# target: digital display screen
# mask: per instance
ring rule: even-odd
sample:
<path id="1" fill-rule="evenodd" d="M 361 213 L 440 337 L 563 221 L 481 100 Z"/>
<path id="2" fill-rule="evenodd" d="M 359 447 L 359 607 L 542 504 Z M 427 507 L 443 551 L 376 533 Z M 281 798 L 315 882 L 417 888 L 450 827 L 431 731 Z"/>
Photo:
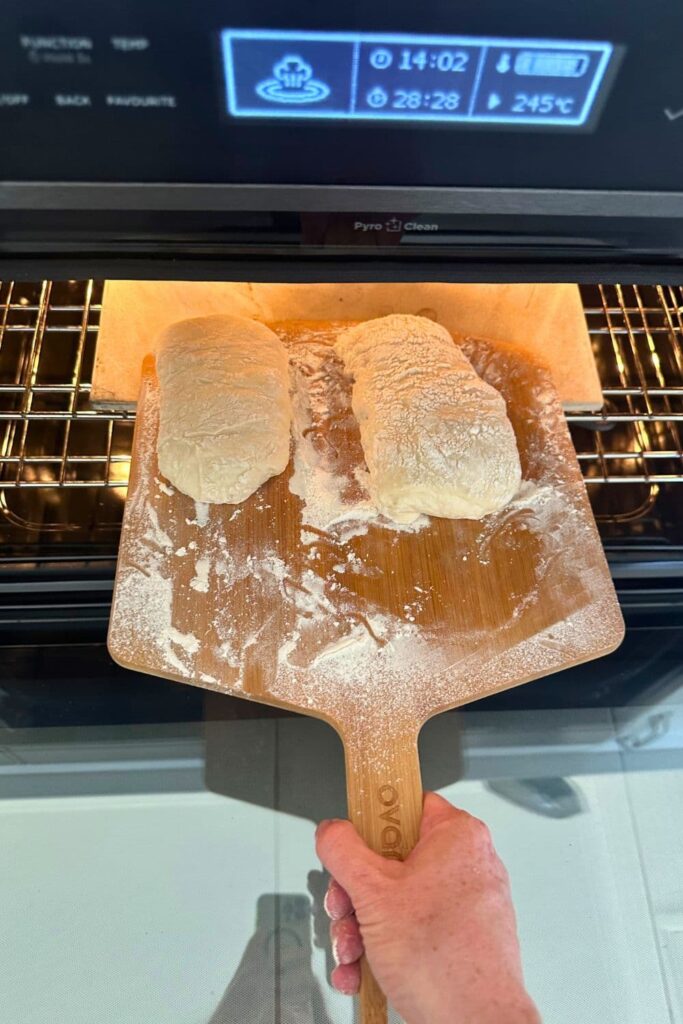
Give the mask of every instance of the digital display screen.
<path id="1" fill-rule="evenodd" d="M 236 118 L 304 118 L 514 125 L 584 126 L 589 119 L 614 50 L 612 43 L 521 39 L 225 29 L 222 34 L 228 112 Z"/>

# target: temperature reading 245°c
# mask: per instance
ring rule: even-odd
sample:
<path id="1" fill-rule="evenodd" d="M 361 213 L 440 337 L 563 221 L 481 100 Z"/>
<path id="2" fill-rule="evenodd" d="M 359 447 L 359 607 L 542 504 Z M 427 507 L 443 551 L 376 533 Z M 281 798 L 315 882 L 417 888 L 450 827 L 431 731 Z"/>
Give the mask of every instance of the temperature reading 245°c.
<path id="1" fill-rule="evenodd" d="M 573 114 L 574 104 L 574 98 L 569 96 L 560 96 L 550 93 L 534 93 L 516 92 L 511 109 L 513 113 L 527 113 L 550 114 L 556 112 L 566 116 Z"/>

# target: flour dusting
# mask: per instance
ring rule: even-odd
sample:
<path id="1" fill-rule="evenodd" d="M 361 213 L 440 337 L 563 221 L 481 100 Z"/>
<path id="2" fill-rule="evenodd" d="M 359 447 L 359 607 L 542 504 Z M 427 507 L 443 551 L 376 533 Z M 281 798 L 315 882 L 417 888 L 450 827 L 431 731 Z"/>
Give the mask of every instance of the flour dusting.
<path id="1" fill-rule="evenodd" d="M 293 347 L 290 354 L 293 403 L 294 471 L 289 482 L 290 491 L 303 500 L 302 524 L 335 535 L 341 541 L 365 534 L 370 523 L 385 529 L 418 531 L 428 524 L 428 517 L 422 516 L 408 526 L 396 523 L 381 514 L 368 489 L 368 476 L 359 435 L 350 404 L 350 382 L 341 363 L 329 344 L 305 340 Z"/>
<path id="2" fill-rule="evenodd" d="M 175 492 L 174 488 L 164 480 L 158 477 L 154 479 L 160 492 L 168 496 L 172 496 Z"/>
<path id="3" fill-rule="evenodd" d="M 157 468 L 158 388 L 150 385 L 143 410 L 148 430 L 138 443 L 136 475 L 128 497 L 110 632 L 110 647 L 125 664 L 133 652 L 149 669 L 228 692 L 274 699 L 325 714 L 331 719 L 352 701 L 357 721 L 408 714 L 418 721 L 438 708 L 464 702 L 481 692 L 482 673 L 491 680 L 491 691 L 542 674 L 607 648 L 618 629 L 619 614 L 608 574 L 595 561 L 596 530 L 564 421 L 547 376 L 538 372 L 526 386 L 528 406 L 513 423 L 534 422 L 523 452 L 524 481 L 512 501 L 500 512 L 473 523 L 427 519 L 403 529 L 381 515 L 370 497 L 358 430 L 350 410 L 350 386 L 330 346 L 335 332 L 300 329 L 280 332 L 291 353 L 294 419 L 292 474 L 270 482 L 241 506 L 202 505 L 166 488 Z M 512 357 L 482 342 L 467 341 L 464 348 L 477 371 L 509 400 L 523 372 Z M 497 619 L 483 623 L 478 595 L 503 593 L 506 600 L 495 603 Z M 553 587 L 562 587 L 563 611 L 559 622 L 544 598 Z"/>
<path id="4" fill-rule="evenodd" d="M 206 502 L 194 501 L 195 513 L 194 519 L 186 518 L 187 525 L 204 528 L 208 522 L 210 505 Z"/>
<path id="5" fill-rule="evenodd" d="M 209 558 L 201 558 L 195 561 L 195 575 L 190 582 L 190 587 L 198 592 L 207 593 L 209 589 L 209 574 L 211 563 Z"/>

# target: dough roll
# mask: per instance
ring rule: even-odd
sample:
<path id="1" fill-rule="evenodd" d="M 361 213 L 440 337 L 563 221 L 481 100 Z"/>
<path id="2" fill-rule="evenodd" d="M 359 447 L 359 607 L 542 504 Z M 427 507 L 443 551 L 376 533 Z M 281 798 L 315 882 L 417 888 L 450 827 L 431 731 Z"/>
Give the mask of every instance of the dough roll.
<path id="1" fill-rule="evenodd" d="M 352 406 L 359 425 L 372 496 L 382 513 L 400 523 L 411 523 L 422 513 L 441 517 L 478 519 L 505 506 L 519 489 L 521 470 L 515 435 L 501 394 L 480 378 L 446 329 L 428 319 L 409 315 L 392 315 L 362 323 L 344 332 L 334 347 L 353 379 Z"/>
<path id="2" fill-rule="evenodd" d="M 238 316 L 217 315 L 179 321 L 169 326 L 160 337 L 157 352 L 157 372 L 160 384 L 160 424 L 158 440 L 159 470 L 176 488 L 200 502 L 240 503 L 250 496 L 265 480 L 284 471 L 289 459 L 291 411 L 287 351 L 277 336 L 263 324 Z"/>

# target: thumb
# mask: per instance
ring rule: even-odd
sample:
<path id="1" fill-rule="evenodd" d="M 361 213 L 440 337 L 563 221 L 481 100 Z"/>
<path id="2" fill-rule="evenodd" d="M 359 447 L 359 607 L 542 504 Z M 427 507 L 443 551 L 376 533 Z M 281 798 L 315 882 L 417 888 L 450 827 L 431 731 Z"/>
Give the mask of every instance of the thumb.
<path id="1" fill-rule="evenodd" d="M 420 839 L 424 838 L 438 825 L 445 821 L 451 821 L 462 813 L 455 808 L 444 798 L 433 792 L 426 792 L 423 801 L 423 812 L 420 827 Z"/>
<path id="2" fill-rule="evenodd" d="M 373 884 L 381 872 L 384 861 L 379 855 L 371 851 L 348 820 L 333 819 L 321 822 L 316 831 L 316 850 L 319 858 L 327 870 L 348 893 L 354 903 L 356 899 L 355 894 L 360 894 L 366 885 Z"/>

